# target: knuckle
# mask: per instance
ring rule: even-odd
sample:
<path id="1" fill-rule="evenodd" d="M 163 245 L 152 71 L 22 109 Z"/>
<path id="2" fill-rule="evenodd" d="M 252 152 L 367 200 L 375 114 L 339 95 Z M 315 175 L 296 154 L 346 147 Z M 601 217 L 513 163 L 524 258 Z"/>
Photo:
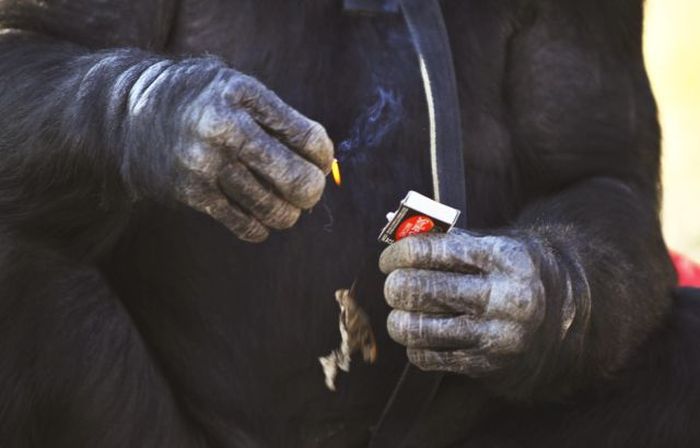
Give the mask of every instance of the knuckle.
<path id="1" fill-rule="evenodd" d="M 224 118 L 224 113 L 219 105 L 213 104 L 204 105 L 194 123 L 196 133 L 201 137 L 209 139 L 212 138 L 216 138 L 225 133 L 231 131 L 231 121 Z"/>
<path id="2" fill-rule="evenodd" d="M 321 196 L 325 188 L 325 181 L 326 179 L 323 173 L 317 167 L 313 167 L 309 172 L 306 179 L 307 188 L 308 188 L 310 197 L 315 197 L 315 203 Z"/>
<path id="3" fill-rule="evenodd" d="M 290 205 L 289 210 L 285 215 L 284 219 L 281 220 L 279 224 L 279 229 L 281 230 L 288 229 L 294 226 L 298 221 L 301 215 L 301 210 L 298 208 Z"/>
<path id="4" fill-rule="evenodd" d="M 539 292 L 533 289 L 532 282 L 525 282 L 515 281 L 505 278 L 495 282 L 493 291 L 495 292 L 490 303 L 492 309 L 499 310 L 507 315 L 509 319 L 518 322 L 529 322 L 543 310 L 543 304 L 542 297 Z"/>
<path id="5" fill-rule="evenodd" d="M 408 348 L 406 352 L 408 358 L 411 363 L 422 370 L 427 370 L 435 367 L 434 362 L 428 362 L 427 358 L 425 354 L 425 350 L 415 349 Z"/>
<path id="6" fill-rule="evenodd" d="M 517 316 L 523 318 L 528 318 L 532 313 L 534 306 L 534 301 L 532 298 L 532 292 L 527 288 L 519 288 L 519 289 L 511 300 L 511 305 L 514 309 Z"/>
<path id="7" fill-rule="evenodd" d="M 210 104 L 204 107 L 194 124 L 194 133 L 197 138 L 216 144 L 223 145 L 234 148 L 240 148 L 244 143 L 246 139 L 244 129 L 246 125 L 244 117 L 239 113 L 224 109 L 223 106 Z"/>
<path id="8" fill-rule="evenodd" d="M 499 242 L 496 246 L 496 252 L 499 259 L 505 262 L 512 272 L 521 276 L 529 276 L 536 271 L 534 262 L 526 245 L 516 240 L 509 238 L 500 238 Z"/>
<path id="9" fill-rule="evenodd" d="M 424 264 L 429 264 L 430 258 L 430 243 L 426 238 L 419 235 L 414 235 L 403 239 L 394 243 L 384 250 L 380 258 L 380 268 L 383 272 L 387 273 L 396 269 L 425 267 Z"/>
<path id="10" fill-rule="evenodd" d="M 393 244 L 388 247 L 381 253 L 379 261 L 379 268 L 383 273 L 388 274 L 401 267 L 401 259 L 403 251 L 402 250 L 403 244 L 401 244 L 403 240 L 401 240 Z"/>
<path id="11" fill-rule="evenodd" d="M 184 150 L 180 151 L 177 159 L 179 168 L 205 179 L 209 180 L 213 178 L 224 160 L 219 153 L 206 145 L 202 143 L 194 143 L 187 146 Z"/>
<path id="12" fill-rule="evenodd" d="M 306 148 L 316 156 L 324 170 L 329 169 L 333 159 L 334 153 L 334 146 L 325 129 L 322 125 L 315 121 L 311 121 L 309 132 L 305 144 Z"/>
<path id="13" fill-rule="evenodd" d="M 455 340 L 480 340 L 484 335 L 478 320 L 473 320 L 469 317 L 465 315 L 459 315 L 450 319 L 447 324 L 443 327 L 442 331 L 451 338 Z"/>
<path id="14" fill-rule="evenodd" d="M 401 270 L 396 270 L 389 274 L 385 282 L 384 291 L 385 298 L 388 304 L 393 307 L 396 307 L 400 305 L 405 293 L 407 280 L 405 275 Z"/>
<path id="15" fill-rule="evenodd" d="M 413 235 L 403 239 L 396 244 L 403 243 L 397 247 L 397 260 L 401 267 L 412 268 L 431 268 L 435 265 L 436 261 L 434 256 L 436 248 L 441 251 L 441 241 L 432 237 L 436 235 Z"/>
<path id="16" fill-rule="evenodd" d="M 394 309 L 389 315 L 387 319 L 387 331 L 391 338 L 398 343 L 406 345 L 408 338 L 408 329 L 410 325 L 409 320 L 410 318 L 408 313 Z"/>
<path id="17" fill-rule="evenodd" d="M 523 352 L 526 346 L 526 336 L 527 334 L 522 326 L 514 324 L 511 324 L 502 329 L 490 339 L 491 343 L 489 345 L 492 353 L 502 355 L 515 355 Z"/>
<path id="18" fill-rule="evenodd" d="M 510 247 L 510 239 L 498 236 L 487 235 L 478 238 L 479 249 L 486 253 L 494 260 L 501 260 L 505 258 Z"/>
<path id="19" fill-rule="evenodd" d="M 290 228 L 297 222 L 300 216 L 301 212 L 300 208 L 295 207 L 290 204 L 281 201 L 265 214 L 263 221 L 264 223 L 273 228 L 278 230 L 282 230 Z"/>
<path id="20" fill-rule="evenodd" d="M 396 243 L 388 247 L 381 252 L 379 259 L 379 270 L 385 274 L 388 274 L 394 270 L 395 259 L 396 251 Z"/>
<path id="21" fill-rule="evenodd" d="M 260 165 L 264 166 L 272 163 L 271 157 L 267 150 L 266 142 L 257 136 L 252 136 L 252 138 L 248 138 L 241 142 L 238 153 L 240 157 L 249 168 L 256 165 Z"/>
<path id="22" fill-rule="evenodd" d="M 227 99 L 235 104 L 240 104 L 258 96 L 260 87 L 258 82 L 250 76 L 235 72 L 231 77 L 224 88 L 224 95 Z"/>
<path id="23" fill-rule="evenodd" d="M 241 240 L 253 243 L 259 243 L 265 241 L 269 236 L 269 231 L 264 226 L 257 223 L 254 221 L 250 220 L 246 223 L 237 223 L 233 225 L 234 229 L 234 232 Z"/>
<path id="24" fill-rule="evenodd" d="M 238 73 L 236 77 L 239 84 L 242 89 L 250 91 L 254 91 L 258 90 L 263 86 L 253 77 L 242 73 Z"/>
<path id="25" fill-rule="evenodd" d="M 407 348 L 407 356 L 410 362 L 423 371 L 442 371 L 461 372 L 464 367 L 462 358 L 455 352 L 444 353 L 421 349 L 415 349 Z"/>
<path id="26" fill-rule="evenodd" d="M 493 358 L 487 355 L 479 354 L 465 354 L 458 364 L 451 370 L 455 372 L 467 375 L 473 378 L 483 377 L 497 370 L 500 366 Z"/>
<path id="27" fill-rule="evenodd" d="M 396 251 L 395 258 L 408 265 L 425 257 L 426 253 L 426 247 L 423 241 L 423 239 L 418 236 L 411 236 L 394 243 L 395 251 Z"/>
<path id="28" fill-rule="evenodd" d="M 292 191 L 296 193 L 298 204 L 301 208 L 306 209 L 313 207 L 320 199 L 325 188 L 326 179 L 321 170 L 314 166 L 306 166 L 299 170 L 292 184 Z"/>
<path id="29" fill-rule="evenodd" d="M 418 256 L 422 255 L 423 250 L 422 249 L 421 239 L 416 236 L 405 238 L 397 243 L 397 255 L 407 261 L 412 261 L 419 257 Z"/>
<path id="30" fill-rule="evenodd" d="M 196 173 L 186 173 L 179 181 L 175 188 L 175 195 L 178 200 L 187 205 L 199 211 L 208 213 L 206 208 L 211 208 L 211 204 L 216 204 L 216 199 L 202 186 L 207 185 L 206 179 Z"/>
<path id="31" fill-rule="evenodd" d="M 537 286 L 542 284 L 538 281 L 533 281 L 522 287 L 514 303 L 517 316 L 523 321 L 529 322 L 534 319 L 537 320 L 537 316 L 544 312 L 543 288 L 541 291 Z"/>

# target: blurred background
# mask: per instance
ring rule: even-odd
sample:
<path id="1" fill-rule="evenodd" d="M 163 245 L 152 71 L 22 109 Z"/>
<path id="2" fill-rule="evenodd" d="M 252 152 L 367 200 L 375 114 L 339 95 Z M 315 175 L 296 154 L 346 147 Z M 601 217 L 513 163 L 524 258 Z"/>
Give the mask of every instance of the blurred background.
<path id="1" fill-rule="evenodd" d="M 700 0 L 647 0 L 647 13 L 645 27 L 645 49 L 647 66 L 660 110 L 660 119 L 663 131 L 663 180 L 664 184 L 663 215 L 664 232 L 670 248 L 688 255 L 696 261 L 700 261 Z"/>

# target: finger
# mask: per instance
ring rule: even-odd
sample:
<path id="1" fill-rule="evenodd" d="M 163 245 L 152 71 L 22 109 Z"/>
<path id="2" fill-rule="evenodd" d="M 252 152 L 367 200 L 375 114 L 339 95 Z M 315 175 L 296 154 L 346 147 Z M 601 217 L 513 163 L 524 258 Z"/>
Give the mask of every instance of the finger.
<path id="1" fill-rule="evenodd" d="M 490 353 L 501 355 L 511 354 L 520 352 L 524 348 L 525 332 L 522 326 L 512 322 L 500 320 L 487 320 L 475 319 L 465 315 L 453 316 L 444 316 L 395 310 L 390 313 L 387 322 L 387 329 L 393 340 L 409 348 L 448 349 L 452 348 L 467 349 L 488 349 Z"/>
<path id="2" fill-rule="evenodd" d="M 234 150 L 231 155 L 235 156 L 258 175 L 275 187 L 282 197 L 297 207 L 303 209 L 308 209 L 317 203 L 323 192 L 325 185 L 325 176 L 319 168 L 300 157 L 262 130 L 249 116 L 241 120 L 241 130 L 245 136 L 245 140 L 241 147 Z"/>
<path id="3" fill-rule="evenodd" d="M 249 242 L 263 242 L 269 235 L 269 231 L 259 221 L 245 213 L 241 209 L 230 203 L 220 190 L 214 185 L 206 181 L 192 178 L 188 181 L 180 194 L 184 202 L 191 207 L 210 216 L 225 226 L 239 238 Z"/>
<path id="4" fill-rule="evenodd" d="M 224 193 L 232 200 L 260 221 L 265 226 L 276 229 L 285 229 L 293 226 L 300 216 L 300 209 L 281 199 L 275 194 L 271 187 L 265 186 L 242 164 L 234 162 L 226 166 L 219 175 L 219 184 Z"/>
<path id="5" fill-rule="evenodd" d="M 324 128 L 318 123 L 307 118 L 280 99 L 277 95 L 253 78 L 243 75 L 239 87 L 243 90 L 235 95 L 235 96 L 257 122 L 277 135 L 300 155 L 314 163 L 326 174 L 330 171 L 333 158 L 333 145 Z"/>
<path id="6" fill-rule="evenodd" d="M 463 315 L 439 315 L 409 312 L 400 310 L 393 310 L 387 320 L 387 330 L 393 340 L 407 347 L 418 348 L 462 348 L 475 347 L 479 344 L 481 335 L 484 331 L 483 324 L 479 321 L 473 320 Z"/>
<path id="7" fill-rule="evenodd" d="M 484 318 L 493 319 L 502 319 L 538 327 L 544 319 L 545 307 L 545 291 L 539 276 L 532 276 L 528 278 L 519 278 L 515 276 L 498 273 L 489 277 L 491 291 L 487 307 L 483 315 Z"/>
<path id="8" fill-rule="evenodd" d="M 478 315 L 482 314 L 488 303 L 490 291 L 490 283 L 487 278 L 482 276 L 457 273 L 410 269 L 397 269 L 390 274 L 385 281 L 384 290 L 385 299 L 392 308 L 408 311 L 416 311 L 430 313 L 445 313 Z"/>
<path id="9" fill-rule="evenodd" d="M 498 370 L 503 367 L 505 363 L 505 359 L 495 356 L 490 356 L 484 353 L 483 350 L 468 350 L 438 351 L 423 349 L 409 349 L 407 351 L 407 356 L 410 362 L 422 370 L 427 371 L 441 371 L 464 374 L 474 377 L 479 377 Z"/>
<path id="10" fill-rule="evenodd" d="M 454 230 L 446 234 L 428 234 L 414 235 L 403 239 L 393 244 L 383 251 L 381 255 L 379 265 L 382 272 L 387 273 L 400 268 L 413 268 L 438 270 L 469 273 L 482 272 L 489 272 L 493 266 L 492 253 L 494 246 L 494 238 L 475 236 L 468 233 Z"/>

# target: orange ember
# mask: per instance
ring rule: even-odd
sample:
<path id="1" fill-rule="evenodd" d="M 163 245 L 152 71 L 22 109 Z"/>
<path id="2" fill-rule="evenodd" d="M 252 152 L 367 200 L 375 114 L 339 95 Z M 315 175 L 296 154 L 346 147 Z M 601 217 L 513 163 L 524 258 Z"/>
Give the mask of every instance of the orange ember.
<path id="1" fill-rule="evenodd" d="M 340 186 L 342 181 L 339 163 L 337 159 L 333 159 L 331 173 L 334 181 L 337 186 Z"/>

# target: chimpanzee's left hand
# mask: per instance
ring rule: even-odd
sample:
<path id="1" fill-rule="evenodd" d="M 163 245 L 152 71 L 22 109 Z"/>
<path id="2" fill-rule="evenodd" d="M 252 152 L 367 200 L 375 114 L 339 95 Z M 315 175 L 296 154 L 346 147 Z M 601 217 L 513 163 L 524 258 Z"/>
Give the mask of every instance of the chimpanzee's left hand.
<path id="1" fill-rule="evenodd" d="M 478 236 L 455 228 L 449 234 L 427 234 L 408 237 L 386 248 L 380 257 L 380 269 L 389 275 L 385 284 L 384 293 L 388 304 L 394 309 L 388 319 L 388 332 L 394 340 L 406 346 L 409 360 L 423 370 L 439 370 L 481 376 L 504 367 L 508 361 L 524 351 L 533 335 L 544 320 L 545 296 L 538 259 L 531 252 L 530 246 L 517 237 L 503 236 Z"/>

